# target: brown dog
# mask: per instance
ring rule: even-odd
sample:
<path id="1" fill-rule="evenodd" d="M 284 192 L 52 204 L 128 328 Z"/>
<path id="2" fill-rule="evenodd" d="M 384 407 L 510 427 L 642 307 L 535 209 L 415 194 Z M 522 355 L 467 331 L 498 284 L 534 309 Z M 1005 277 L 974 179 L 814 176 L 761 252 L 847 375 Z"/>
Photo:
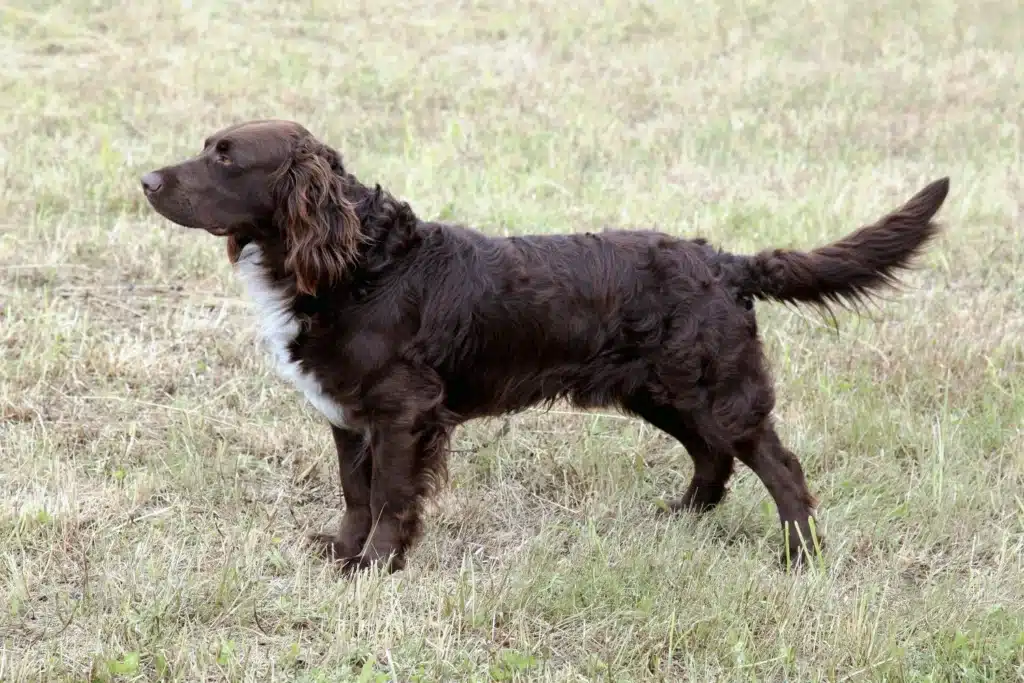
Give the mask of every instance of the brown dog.
<path id="1" fill-rule="evenodd" d="M 265 341 L 281 375 L 293 383 L 332 426 L 346 510 L 338 533 L 319 537 L 331 555 L 354 567 L 380 563 L 397 570 L 420 528 L 420 503 L 445 476 L 448 438 L 453 428 L 465 421 L 565 399 L 581 408 L 611 406 L 641 418 L 680 441 L 696 468 L 690 486 L 672 508 L 705 511 L 722 501 L 736 458 L 756 472 L 772 496 L 788 539 L 783 557 L 797 559 L 811 540 L 814 501 L 797 458 L 779 440 L 771 419 L 775 398 L 756 324 L 753 299 L 827 304 L 857 302 L 894 278 L 939 230 L 932 220 L 948 193 L 948 178 L 931 183 L 897 211 L 833 244 L 807 253 L 774 249 L 748 257 L 720 252 L 701 240 L 684 240 L 654 231 L 618 231 L 555 236 L 490 237 L 463 227 L 419 220 L 409 206 L 378 186 L 368 187 L 344 169 L 340 155 L 294 122 L 256 121 L 226 128 L 207 139 L 198 157 L 143 175 L 141 184 L 152 207 L 174 223 L 227 237 L 228 252 L 256 305 Z"/>

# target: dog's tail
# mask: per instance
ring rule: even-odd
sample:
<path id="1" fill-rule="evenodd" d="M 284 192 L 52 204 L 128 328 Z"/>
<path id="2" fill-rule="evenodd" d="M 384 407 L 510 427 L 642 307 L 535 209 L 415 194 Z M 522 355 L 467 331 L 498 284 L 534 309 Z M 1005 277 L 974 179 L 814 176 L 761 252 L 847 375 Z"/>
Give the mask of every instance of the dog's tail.
<path id="1" fill-rule="evenodd" d="M 945 177 L 928 184 L 903 206 L 870 225 L 864 226 L 840 240 L 809 252 L 780 249 L 766 250 L 752 256 L 738 257 L 734 263 L 734 282 L 743 296 L 784 302 L 809 303 L 827 307 L 831 304 L 856 304 L 870 297 L 874 289 L 898 284 L 897 271 L 909 268 L 911 262 L 939 231 L 939 227 L 932 219 L 944 202 L 949 190 L 949 178 Z"/>

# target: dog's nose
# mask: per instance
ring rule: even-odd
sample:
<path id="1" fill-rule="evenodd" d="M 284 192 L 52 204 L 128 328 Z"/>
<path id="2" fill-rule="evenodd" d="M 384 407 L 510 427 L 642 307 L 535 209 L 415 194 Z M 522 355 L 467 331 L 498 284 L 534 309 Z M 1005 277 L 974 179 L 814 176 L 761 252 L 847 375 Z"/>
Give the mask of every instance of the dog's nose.
<path id="1" fill-rule="evenodd" d="M 143 188 L 146 193 L 153 193 L 158 191 L 162 186 L 163 180 L 159 174 L 155 172 L 149 172 L 142 176 L 141 183 Z"/>

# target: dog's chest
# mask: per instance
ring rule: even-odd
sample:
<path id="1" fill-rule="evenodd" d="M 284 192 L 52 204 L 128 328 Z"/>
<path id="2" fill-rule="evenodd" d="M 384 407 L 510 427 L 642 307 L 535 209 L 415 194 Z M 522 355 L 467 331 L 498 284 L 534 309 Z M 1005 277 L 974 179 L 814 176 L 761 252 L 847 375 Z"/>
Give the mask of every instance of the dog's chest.
<path id="1" fill-rule="evenodd" d="M 262 252 L 256 244 L 249 243 L 242 250 L 237 262 L 238 272 L 255 307 L 258 318 L 260 336 L 278 375 L 289 382 L 302 393 L 310 403 L 334 425 L 340 427 L 347 426 L 344 408 L 324 391 L 321 383 L 313 373 L 303 368 L 292 353 L 291 346 L 300 333 L 300 325 L 292 310 L 292 296 L 281 287 L 276 285 L 262 263 Z"/>

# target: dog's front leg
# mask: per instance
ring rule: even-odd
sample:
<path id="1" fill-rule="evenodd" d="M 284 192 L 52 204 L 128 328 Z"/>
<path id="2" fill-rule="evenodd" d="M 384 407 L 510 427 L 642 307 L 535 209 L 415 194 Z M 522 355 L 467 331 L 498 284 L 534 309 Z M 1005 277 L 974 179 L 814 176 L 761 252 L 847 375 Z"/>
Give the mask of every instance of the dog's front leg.
<path id="1" fill-rule="evenodd" d="M 392 572 L 404 568 L 406 551 L 419 535 L 422 500 L 431 490 L 444 469 L 448 429 L 438 413 L 443 397 L 444 388 L 441 380 L 431 369 L 411 364 L 400 363 L 393 366 L 377 380 L 363 398 L 362 410 L 371 426 L 369 450 L 372 467 L 369 504 L 371 521 L 370 533 L 358 561 L 351 564 L 350 569 L 382 565 Z"/>
<path id="2" fill-rule="evenodd" d="M 372 437 L 372 475 L 369 498 L 370 532 L 361 554 L 352 565 L 352 569 L 383 565 L 389 572 L 403 569 L 407 548 L 418 534 L 420 527 L 420 503 L 416 478 L 418 467 L 418 438 L 410 430 L 383 425 L 375 430 Z"/>
<path id="3" fill-rule="evenodd" d="M 349 562 L 358 556 L 370 532 L 372 517 L 370 501 L 371 489 L 372 460 L 369 451 L 369 440 L 363 433 L 332 427 L 333 438 L 336 447 L 342 496 L 345 503 L 345 510 L 337 533 L 331 534 L 324 533 L 315 535 L 312 540 L 322 545 L 327 556 L 332 559 Z"/>

